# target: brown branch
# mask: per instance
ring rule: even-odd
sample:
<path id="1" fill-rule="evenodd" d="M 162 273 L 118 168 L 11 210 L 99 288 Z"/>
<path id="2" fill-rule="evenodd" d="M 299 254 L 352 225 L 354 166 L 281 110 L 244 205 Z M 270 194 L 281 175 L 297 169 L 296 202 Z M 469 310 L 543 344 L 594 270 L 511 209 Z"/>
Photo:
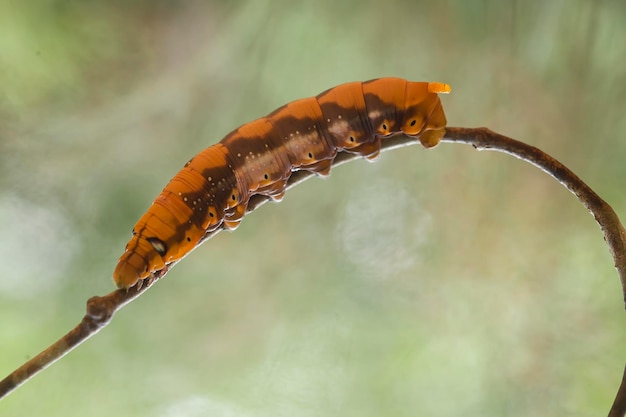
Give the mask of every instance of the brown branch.
<path id="1" fill-rule="evenodd" d="M 442 142 L 470 144 L 479 150 L 493 150 L 506 153 L 533 164 L 553 177 L 573 193 L 591 213 L 599 224 L 613 258 L 622 285 L 624 302 L 626 302 L 626 232 L 614 210 L 577 176 L 562 164 L 539 149 L 483 128 L 459 128 L 449 127 Z M 87 313 L 79 325 L 52 345 L 17 369 L 0 382 L 0 399 L 7 395 L 30 378 L 69 352 L 108 324 L 116 311 L 143 293 L 151 285 L 145 285 L 139 288 L 135 287 L 128 291 L 116 290 L 102 297 L 93 297 L 87 301 Z M 626 367 L 622 381 L 608 417 L 624 417 L 626 413 Z M 397 136 L 383 140 L 382 151 L 419 143 L 419 139 L 402 136 Z M 306 171 L 297 171 L 289 178 L 288 189 L 315 175 Z M 248 213 L 269 201 L 268 197 L 256 195 L 252 197 L 248 206 Z M 339 154 L 333 163 L 334 167 L 358 158 L 360 156 L 344 152 Z M 218 229 L 205 235 L 201 242 L 207 240 L 222 229 Z M 165 271 L 156 276 L 155 280 L 165 275 Z"/>

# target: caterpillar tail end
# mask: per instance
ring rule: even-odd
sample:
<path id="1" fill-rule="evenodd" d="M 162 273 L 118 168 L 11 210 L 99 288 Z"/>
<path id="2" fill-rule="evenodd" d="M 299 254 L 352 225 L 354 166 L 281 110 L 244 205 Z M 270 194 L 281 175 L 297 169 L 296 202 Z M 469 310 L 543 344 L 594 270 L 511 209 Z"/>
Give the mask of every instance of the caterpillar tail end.
<path id="1" fill-rule="evenodd" d="M 447 94 L 451 92 L 451 88 L 450 85 L 444 83 L 438 82 L 429 82 L 428 85 L 428 91 L 429 93 L 442 94 Z"/>

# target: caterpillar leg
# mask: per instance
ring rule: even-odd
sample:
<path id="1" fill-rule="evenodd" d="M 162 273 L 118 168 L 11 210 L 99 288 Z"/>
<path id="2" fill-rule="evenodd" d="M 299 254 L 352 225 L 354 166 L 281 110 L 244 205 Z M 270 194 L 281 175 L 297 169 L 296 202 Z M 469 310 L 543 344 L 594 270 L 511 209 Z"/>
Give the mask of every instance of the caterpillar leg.
<path id="1" fill-rule="evenodd" d="M 347 150 L 347 152 L 357 154 L 365 158 L 370 162 L 374 162 L 378 159 L 380 155 L 381 143 L 381 137 L 376 137 L 373 142 L 368 142 L 351 149 Z"/>
<path id="2" fill-rule="evenodd" d="M 427 121 L 423 131 L 419 137 L 421 144 L 426 148 L 430 148 L 436 146 L 445 134 L 446 118 L 442 107 L 441 102 L 437 102 L 435 107 Z"/>
<path id="3" fill-rule="evenodd" d="M 136 290 L 139 291 L 145 284 L 146 288 L 147 288 L 151 286 L 157 278 L 154 273 L 151 273 L 147 278 L 138 280 L 138 281 L 136 285 Z M 163 274 L 167 271 L 167 266 L 166 268 L 165 266 Z"/>
<path id="4" fill-rule="evenodd" d="M 235 230 L 240 224 L 243 217 L 246 213 L 247 205 L 246 203 L 242 203 L 227 211 L 224 217 L 224 222 L 223 220 L 224 227 L 228 230 Z"/>
<path id="5" fill-rule="evenodd" d="M 445 128 L 434 130 L 428 130 L 422 133 L 419 137 L 420 142 L 424 148 L 431 148 L 437 146 L 441 139 L 445 134 Z"/>
<path id="6" fill-rule="evenodd" d="M 329 176 L 333 159 L 325 159 L 310 165 L 304 166 L 300 169 L 312 172 L 316 174 L 321 177 L 325 177 Z"/>
<path id="7" fill-rule="evenodd" d="M 287 178 L 276 182 L 272 184 L 258 189 L 256 193 L 268 196 L 275 202 L 280 202 L 285 194 L 285 190 L 287 182 Z"/>
<path id="8" fill-rule="evenodd" d="M 241 222 L 241 220 L 236 220 L 238 221 L 225 221 L 223 222 L 224 226 L 227 230 L 233 231 L 236 230 L 239 226 Z"/>

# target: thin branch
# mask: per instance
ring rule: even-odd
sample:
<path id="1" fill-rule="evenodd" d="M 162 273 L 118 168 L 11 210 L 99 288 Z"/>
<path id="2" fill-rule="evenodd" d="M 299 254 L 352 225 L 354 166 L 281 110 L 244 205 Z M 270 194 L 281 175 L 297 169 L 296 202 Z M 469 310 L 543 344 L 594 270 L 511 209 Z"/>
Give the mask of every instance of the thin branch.
<path id="1" fill-rule="evenodd" d="M 626 232 L 614 210 L 588 186 L 570 170 L 558 161 L 537 148 L 496 133 L 484 128 L 461 128 L 449 127 L 442 142 L 469 144 L 479 150 L 492 150 L 506 153 L 533 164 L 553 177 L 575 195 L 578 199 L 591 213 L 599 224 L 614 261 L 622 285 L 623 297 L 626 304 Z M 87 303 L 87 312 L 80 324 L 52 345 L 17 369 L 0 382 L 0 400 L 36 374 L 50 365 L 100 330 L 109 323 L 115 312 L 147 290 L 153 282 L 141 287 L 128 290 L 116 290 L 102 297 L 91 297 Z M 608 417 L 626 417 L 626 367 L 622 381 Z M 383 140 L 382 151 L 419 143 L 418 139 L 399 135 Z M 289 178 L 287 190 L 316 175 L 307 171 L 297 171 Z M 361 157 L 357 155 L 344 152 L 339 154 L 333 162 L 334 167 Z M 248 212 L 253 211 L 271 199 L 258 195 L 251 198 L 248 207 Z M 205 235 L 202 242 L 210 238 L 222 229 L 218 229 Z M 163 270 L 153 281 L 161 278 L 168 272 Z"/>
<path id="2" fill-rule="evenodd" d="M 595 192 L 570 170 L 557 160 L 537 148 L 499 134 L 486 128 L 448 128 L 443 142 L 469 144 L 480 150 L 491 150 L 506 153 L 534 165 L 550 175 L 575 195 L 594 217 L 601 229 L 612 256 L 621 282 L 625 305 L 626 307 L 626 232 L 617 215 L 610 205 L 598 196 Z"/>

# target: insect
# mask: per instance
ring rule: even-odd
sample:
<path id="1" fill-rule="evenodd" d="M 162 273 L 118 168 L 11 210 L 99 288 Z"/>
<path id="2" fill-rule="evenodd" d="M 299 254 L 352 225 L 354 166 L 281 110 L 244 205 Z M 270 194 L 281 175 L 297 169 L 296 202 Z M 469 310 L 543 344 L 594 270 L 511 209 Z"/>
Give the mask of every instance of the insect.
<path id="1" fill-rule="evenodd" d="M 308 170 L 322 176 L 328 176 L 333 161 L 338 152 L 352 152 L 373 161 L 379 156 L 381 144 L 385 137 L 400 133 L 418 138 L 424 147 L 436 146 L 445 133 L 446 118 L 438 94 L 450 92 L 449 85 L 436 82 L 413 82 L 397 78 L 381 78 L 363 82 L 351 82 L 334 87 L 316 96 L 290 102 L 266 116 L 245 124 L 230 133 L 219 142 L 198 153 L 174 176 L 133 228 L 132 236 L 113 273 L 113 279 L 118 288 L 129 288 L 166 271 L 169 265 L 181 259 L 202 241 L 203 236 L 220 228 L 234 230 L 242 220 L 251 196 L 259 193 L 279 202 L 284 195 L 288 179 L 295 170 Z"/>

